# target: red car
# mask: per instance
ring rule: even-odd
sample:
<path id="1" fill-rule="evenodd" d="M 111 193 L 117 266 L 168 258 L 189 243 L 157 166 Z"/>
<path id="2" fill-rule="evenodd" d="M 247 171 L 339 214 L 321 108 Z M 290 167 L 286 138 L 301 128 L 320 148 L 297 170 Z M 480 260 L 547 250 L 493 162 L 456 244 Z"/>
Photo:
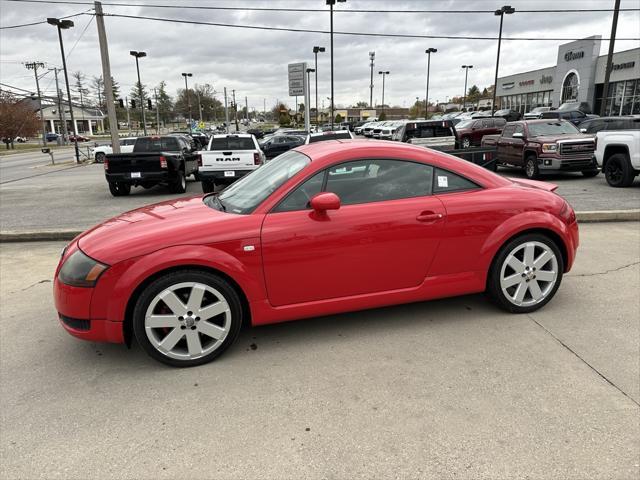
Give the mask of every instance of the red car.
<path id="1" fill-rule="evenodd" d="M 511 312 L 531 312 L 546 304 L 555 295 L 564 273 L 572 267 L 578 245 L 578 227 L 573 209 L 554 191 L 555 185 L 527 180 L 508 180 L 471 163 L 438 152 L 406 144 L 339 139 L 298 147 L 267 163 L 218 194 L 176 199 L 124 213 L 80 235 L 65 248 L 55 275 L 54 297 L 61 324 L 72 335 L 87 340 L 129 344 L 134 337 L 151 357 L 173 366 L 191 366 L 206 363 L 222 353 L 236 339 L 242 322 L 258 325 L 377 307 L 487 291 L 497 304 Z"/>

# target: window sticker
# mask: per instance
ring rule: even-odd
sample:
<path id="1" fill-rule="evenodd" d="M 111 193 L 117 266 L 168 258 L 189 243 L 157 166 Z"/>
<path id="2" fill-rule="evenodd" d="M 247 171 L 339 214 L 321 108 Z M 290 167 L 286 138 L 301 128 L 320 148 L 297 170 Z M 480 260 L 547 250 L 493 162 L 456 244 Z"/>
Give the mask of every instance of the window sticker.
<path id="1" fill-rule="evenodd" d="M 446 176 L 437 176 L 438 183 L 438 187 L 441 188 L 448 188 L 448 177 Z"/>

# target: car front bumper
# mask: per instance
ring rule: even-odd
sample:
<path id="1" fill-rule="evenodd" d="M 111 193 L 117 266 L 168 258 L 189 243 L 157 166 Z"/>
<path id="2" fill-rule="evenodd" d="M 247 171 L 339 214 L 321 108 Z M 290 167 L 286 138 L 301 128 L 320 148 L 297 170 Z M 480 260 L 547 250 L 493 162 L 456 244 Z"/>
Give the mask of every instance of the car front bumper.
<path id="1" fill-rule="evenodd" d="M 561 171 L 572 172 L 593 170 L 597 170 L 598 166 L 593 155 L 587 155 L 580 157 L 569 158 L 551 155 L 544 155 L 544 154 L 538 157 L 538 166 L 540 171 Z"/>

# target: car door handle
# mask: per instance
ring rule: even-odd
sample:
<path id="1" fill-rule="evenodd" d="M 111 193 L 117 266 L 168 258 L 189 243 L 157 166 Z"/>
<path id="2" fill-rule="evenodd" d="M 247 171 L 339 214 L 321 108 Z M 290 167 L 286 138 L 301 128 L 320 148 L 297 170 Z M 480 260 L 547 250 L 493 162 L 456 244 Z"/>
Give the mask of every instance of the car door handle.
<path id="1" fill-rule="evenodd" d="M 419 214 L 415 219 L 421 222 L 433 222 L 441 219 L 445 216 L 441 213 L 436 213 L 432 211 L 426 211 Z"/>

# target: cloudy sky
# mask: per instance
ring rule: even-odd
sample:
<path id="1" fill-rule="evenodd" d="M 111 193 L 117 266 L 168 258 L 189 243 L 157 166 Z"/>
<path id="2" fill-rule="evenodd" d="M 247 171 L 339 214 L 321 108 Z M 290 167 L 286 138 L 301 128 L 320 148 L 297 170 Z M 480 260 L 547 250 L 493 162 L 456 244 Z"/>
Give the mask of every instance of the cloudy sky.
<path id="1" fill-rule="evenodd" d="M 303 61 L 313 62 L 312 46 L 327 46 L 327 53 L 320 54 L 318 62 L 320 103 L 330 95 L 329 35 L 324 33 L 283 32 L 173 23 L 107 16 L 106 23 L 113 77 L 120 83 L 123 94 L 129 93 L 135 81 L 135 62 L 129 50 L 145 50 L 149 56 L 141 60 L 142 82 L 151 88 L 165 79 L 172 94 L 184 84 L 180 72 L 193 72 L 193 83 L 210 83 L 221 94 L 224 87 L 236 90 L 239 100 L 247 96 L 250 108 L 262 109 L 264 98 L 268 109 L 278 99 L 294 104 L 287 91 L 287 63 Z M 430 91 L 431 102 L 462 94 L 464 79 L 462 64 L 473 64 L 468 81 L 482 88 L 493 83 L 497 42 L 493 40 L 422 39 L 334 35 L 335 95 L 338 107 L 369 99 L 369 51 L 375 51 L 374 100 L 380 101 L 382 85 L 378 70 L 391 71 L 386 81 L 385 104 L 410 106 L 417 96 L 424 97 L 427 47 L 438 48 L 438 53 L 432 55 Z M 493 10 L 503 5 L 500 0 L 350 0 L 337 5 L 334 20 L 335 31 L 395 34 L 497 37 L 499 18 L 490 13 L 388 13 L 383 10 Z M 530 41 L 503 41 L 500 74 L 504 75 L 555 65 L 558 45 L 565 42 L 544 38 L 578 38 L 593 35 L 610 36 L 611 12 L 569 13 L 525 13 L 521 10 L 612 8 L 615 0 L 511 0 L 516 13 L 505 17 L 504 37 L 533 37 Z M 329 30 L 329 14 L 324 0 L 104 0 L 105 13 L 221 23 L 320 30 Z M 51 67 L 61 65 L 56 29 L 46 23 L 22 28 L 0 30 L 0 83 L 35 91 L 34 75 L 25 69 L 21 62 L 40 61 Z M 89 77 L 102 74 L 95 19 L 89 15 L 73 17 L 76 27 L 63 33 L 70 71 L 81 71 Z M 0 0 L 0 26 L 4 27 L 85 12 L 91 13 L 92 3 L 34 3 Z M 277 7 L 325 10 L 316 12 L 236 11 L 160 8 L 156 5 L 190 6 Z M 617 37 L 640 38 L 640 12 L 621 12 Z M 52 74 L 44 75 L 41 85 L 49 96 L 55 92 Z M 616 41 L 615 51 L 639 47 L 639 41 Z M 621 8 L 638 8 L 639 0 L 622 0 Z M 374 10 L 369 13 L 346 12 L 354 9 Z M 115 3 L 137 4 L 133 7 L 109 5 Z M 609 43 L 605 41 L 600 54 L 606 54 Z"/>

